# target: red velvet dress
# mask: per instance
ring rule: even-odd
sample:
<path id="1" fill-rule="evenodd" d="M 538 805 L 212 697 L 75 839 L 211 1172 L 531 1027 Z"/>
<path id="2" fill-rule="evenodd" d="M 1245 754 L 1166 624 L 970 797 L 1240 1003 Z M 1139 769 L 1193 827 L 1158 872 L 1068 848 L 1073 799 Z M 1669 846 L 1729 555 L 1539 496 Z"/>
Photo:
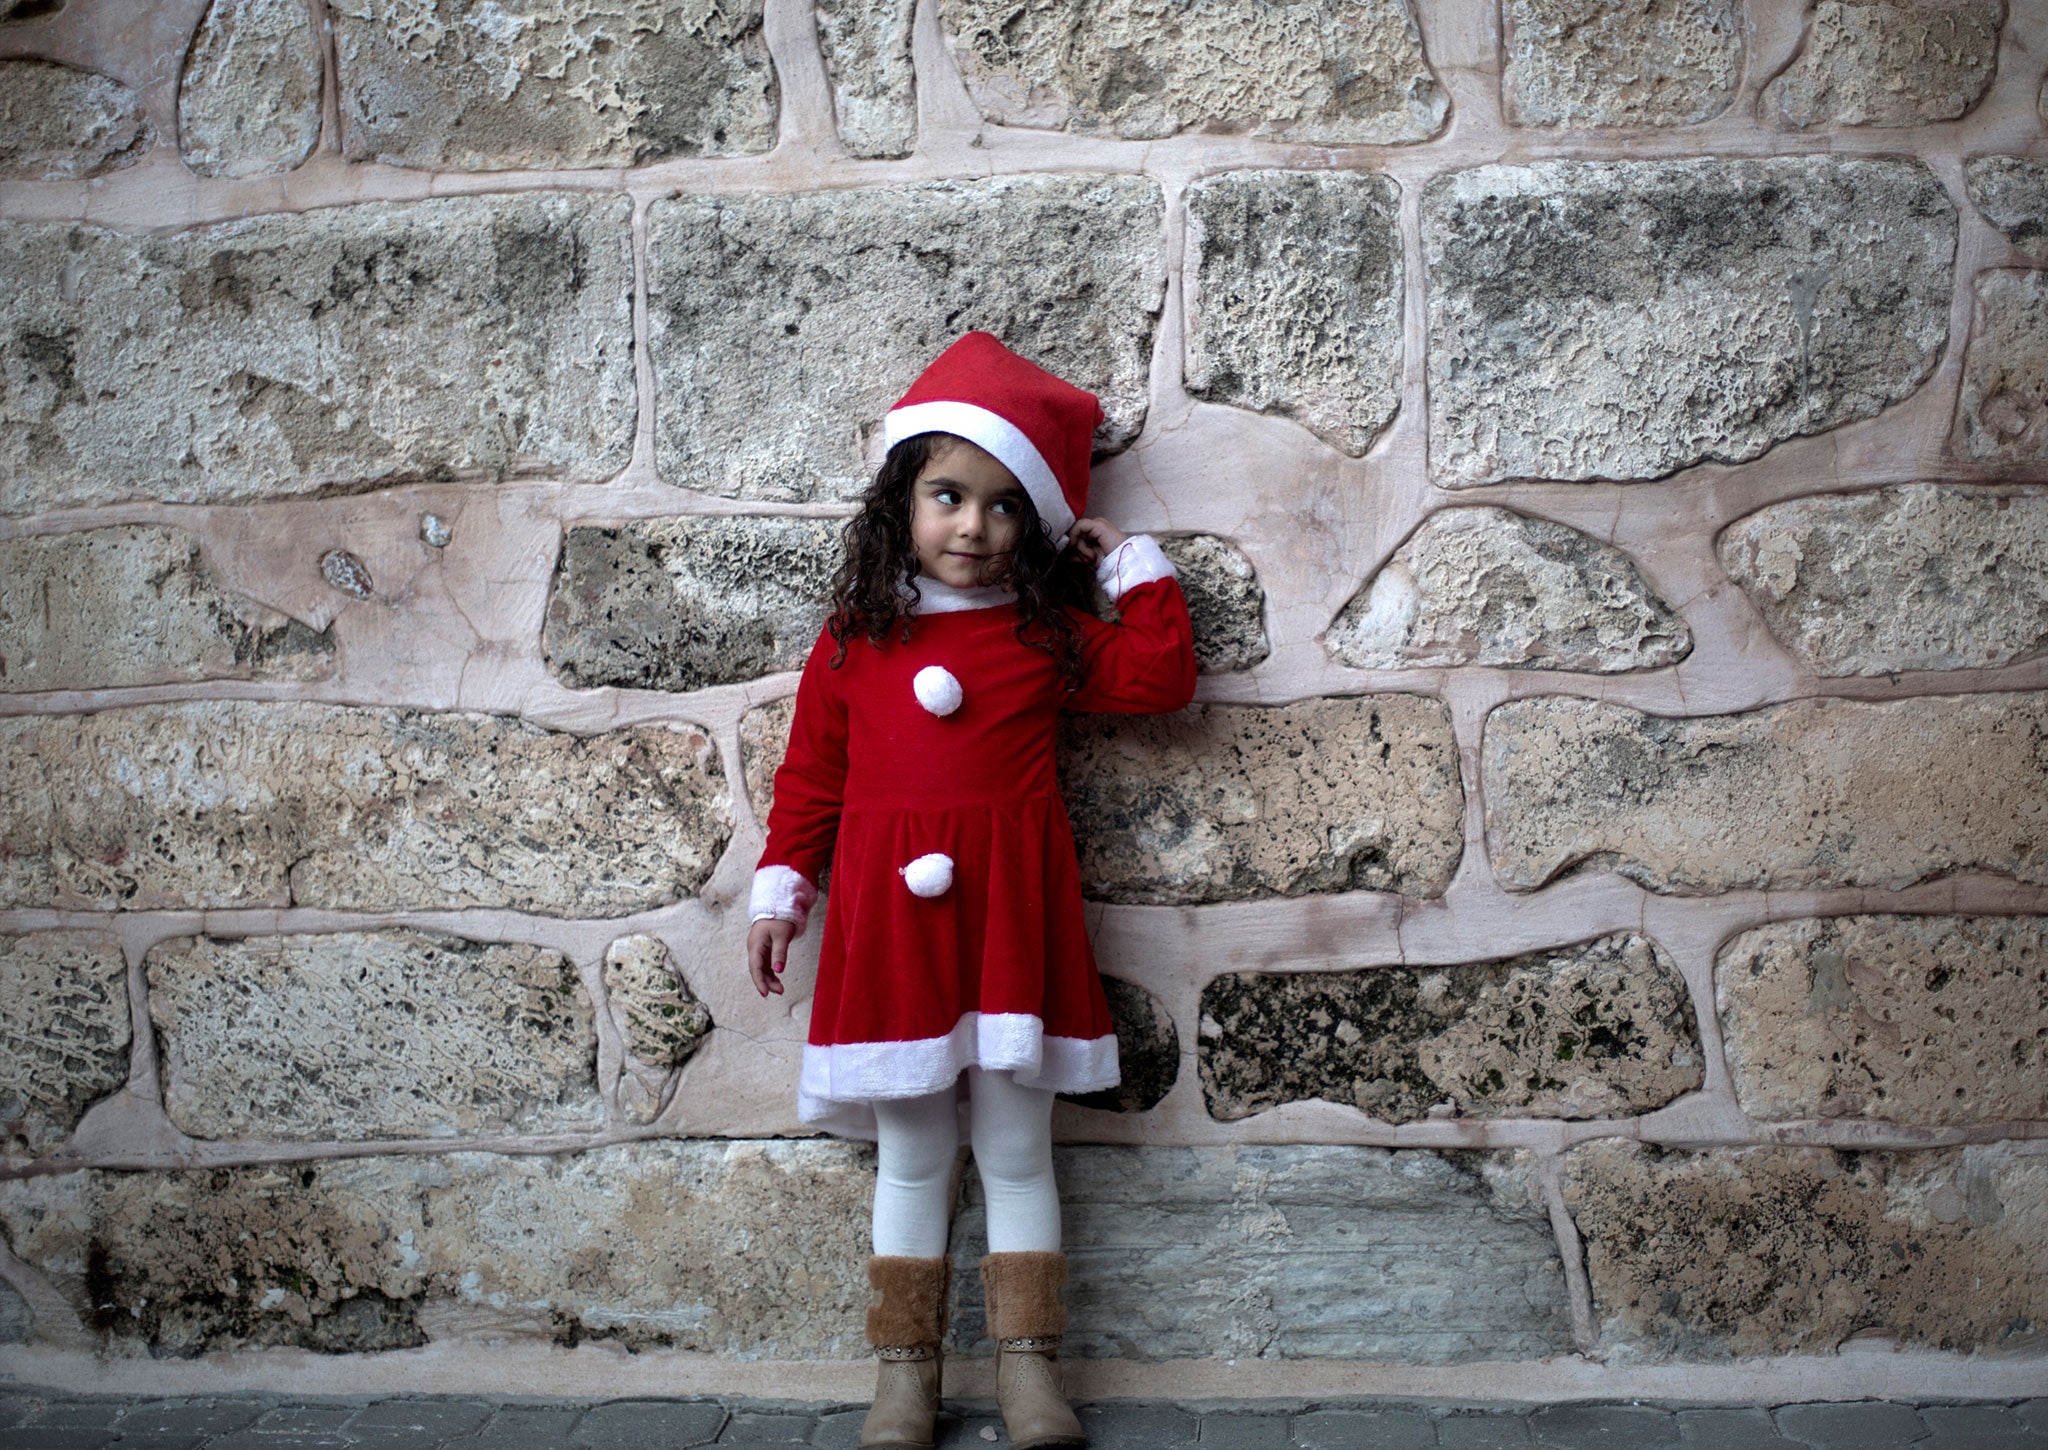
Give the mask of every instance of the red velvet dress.
<path id="1" fill-rule="evenodd" d="M 828 667 L 837 644 L 822 632 L 802 672 L 788 751 L 777 775 L 758 883 L 781 877 L 806 895 L 828 859 L 833 870 L 799 1091 L 799 1118 L 849 1136 L 874 1137 L 871 1101 L 946 1090 L 968 1065 L 1014 1070 L 1019 1081 L 1061 1092 L 1097 1091 L 1119 1082 L 1116 1040 L 1086 929 L 1075 848 L 1055 773 L 1054 744 L 1059 711 L 1170 712 L 1190 702 L 1196 678 L 1188 615 L 1179 586 L 1149 538 L 1123 573 L 1145 579 L 1122 592 L 1114 624 L 1076 610 L 1088 671 L 1083 690 L 1068 695 L 1049 655 L 1016 640 L 1013 602 L 972 607 L 991 591 L 925 590 L 951 609 L 921 608 L 909 643 L 852 641 L 839 669 Z M 936 883 L 904 869 L 933 856 L 950 860 L 950 882 L 926 896 Z M 943 715 L 919 699 L 918 672 L 928 695 L 959 704 Z"/>

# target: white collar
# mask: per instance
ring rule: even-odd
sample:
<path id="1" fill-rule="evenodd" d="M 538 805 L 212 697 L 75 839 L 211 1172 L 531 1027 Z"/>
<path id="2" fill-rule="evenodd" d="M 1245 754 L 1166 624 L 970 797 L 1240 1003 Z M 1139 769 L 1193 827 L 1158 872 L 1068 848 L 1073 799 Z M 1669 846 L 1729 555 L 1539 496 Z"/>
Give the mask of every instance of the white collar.
<path id="1" fill-rule="evenodd" d="M 981 586 L 967 589 L 956 588 L 936 579 L 919 575 L 915 583 L 919 597 L 912 612 L 917 614 L 959 612 L 986 608 L 1016 601 L 1015 591 L 1000 585 Z M 908 583 L 898 583 L 898 594 L 906 599 L 911 596 Z"/>

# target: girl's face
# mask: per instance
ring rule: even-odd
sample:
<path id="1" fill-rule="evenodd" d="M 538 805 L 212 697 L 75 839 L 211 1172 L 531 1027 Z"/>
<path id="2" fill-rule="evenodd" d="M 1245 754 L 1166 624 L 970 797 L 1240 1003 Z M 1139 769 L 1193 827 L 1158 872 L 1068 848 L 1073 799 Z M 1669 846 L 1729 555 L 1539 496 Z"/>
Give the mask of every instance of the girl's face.
<path id="1" fill-rule="evenodd" d="M 980 446 L 952 435 L 934 435 L 928 459 L 912 485 L 910 532 L 921 575 L 963 590 L 979 586 L 995 561 L 1015 550 L 1025 521 L 1025 493 L 1009 469 Z"/>

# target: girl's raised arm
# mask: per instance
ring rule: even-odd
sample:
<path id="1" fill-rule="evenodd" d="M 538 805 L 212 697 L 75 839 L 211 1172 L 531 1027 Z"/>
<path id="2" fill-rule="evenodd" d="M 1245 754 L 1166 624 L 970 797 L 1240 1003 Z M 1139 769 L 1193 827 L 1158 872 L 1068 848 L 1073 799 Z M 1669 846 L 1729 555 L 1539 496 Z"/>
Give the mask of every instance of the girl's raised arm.
<path id="1" fill-rule="evenodd" d="M 1096 564 L 1097 581 L 1120 610 L 1118 622 L 1105 622 L 1086 614 L 1077 614 L 1087 675 L 1083 688 L 1066 698 L 1064 708 L 1077 711 L 1132 713 L 1164 713 L 1184 708 L 1193 698 L 1196 676 L 1191 623 L 1173 566 L 1150 535 L 1129 535 Z"/>

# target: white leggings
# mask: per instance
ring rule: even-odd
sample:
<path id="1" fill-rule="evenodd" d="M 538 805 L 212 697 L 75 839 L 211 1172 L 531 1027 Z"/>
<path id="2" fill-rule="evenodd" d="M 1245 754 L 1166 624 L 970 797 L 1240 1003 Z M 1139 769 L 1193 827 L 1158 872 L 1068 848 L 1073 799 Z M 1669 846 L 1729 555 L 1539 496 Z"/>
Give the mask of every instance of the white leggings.
<path id="1" fill-rule="evenodd" d="M 1054 1092 L 1016 1084 L 1012 1072 L 968 1067 L 972 1152 L 987 1202 L 987 1229 L 989 1252 L 1059 1251 L 1060 1211 L 1051 1155 L 1050 1126 Z M 946 1253 L 951 1204 L 952 1172 L 959 1142 L 956 1092 L 951 1088 L 926 1096 L 876 1101 L 879 1159 L 873 1214 L 873 1241 L 875 1254 L 938 1258 Z"/>

